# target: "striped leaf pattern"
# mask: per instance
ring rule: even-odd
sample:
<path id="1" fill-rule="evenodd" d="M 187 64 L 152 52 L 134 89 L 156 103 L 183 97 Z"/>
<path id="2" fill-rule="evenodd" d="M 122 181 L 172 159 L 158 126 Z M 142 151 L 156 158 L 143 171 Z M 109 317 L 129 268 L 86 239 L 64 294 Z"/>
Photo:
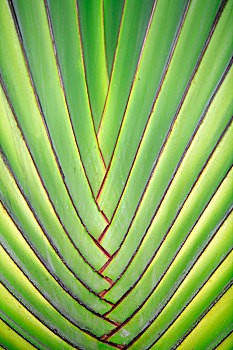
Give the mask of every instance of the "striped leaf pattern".
<path id="1" fill-rule="evenodd" d="M 117 0 L 2 0 L 0 10 L 0 273 L 0 348 L 13 350 L 42 349 L 165 349 L 211 349 L 225 350 L 233 348 L 233 286 L 233 166 L 233 0 Z"/>

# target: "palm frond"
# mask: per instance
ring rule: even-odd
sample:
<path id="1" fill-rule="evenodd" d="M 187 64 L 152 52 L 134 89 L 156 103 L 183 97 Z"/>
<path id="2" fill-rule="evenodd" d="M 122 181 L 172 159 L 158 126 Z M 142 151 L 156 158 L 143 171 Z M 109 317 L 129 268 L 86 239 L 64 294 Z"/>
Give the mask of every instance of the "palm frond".
<path id="1" fill-rule="evenodd" d="M 159 349 L 211 349 L 226 350 L 232 348 L 233 216 L 233 36 L 233 0 L 147 0 L 67 0 L 2 0 L 0 10 L 0 295 L 0 348 L 15 350 L 35 349 Z"/>

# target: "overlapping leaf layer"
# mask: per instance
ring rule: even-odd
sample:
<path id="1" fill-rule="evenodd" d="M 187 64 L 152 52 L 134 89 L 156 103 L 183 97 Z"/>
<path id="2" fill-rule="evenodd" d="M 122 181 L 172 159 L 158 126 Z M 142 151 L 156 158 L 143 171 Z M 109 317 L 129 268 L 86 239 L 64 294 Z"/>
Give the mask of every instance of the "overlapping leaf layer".
<path id="1" fill-rule="evenodd" d="M 139 349 L 232 349 L 233 303 L 233 251 L 233 98 L 233 1 L 209 0 L 118 0 L 2 0 L 0 10 L 0 297 L 0 343 L 3 349 Z"/>

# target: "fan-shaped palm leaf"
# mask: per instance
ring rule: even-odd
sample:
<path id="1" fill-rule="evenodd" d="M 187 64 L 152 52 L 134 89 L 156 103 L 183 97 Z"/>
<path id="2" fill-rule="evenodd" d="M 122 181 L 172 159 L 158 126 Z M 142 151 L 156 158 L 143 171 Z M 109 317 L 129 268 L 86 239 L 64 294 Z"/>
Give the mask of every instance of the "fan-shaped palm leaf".
<path id="1" fill-rule="evenodd" d="M 209 0 L 118 0 L 2 0 L 0 10 L 0 297 L 0 346 L 6 349 L 139 349 L 231 349 L 233 345 L 232 335 L 233 219 L 233 69 L 232 65 L 233 43 L 233 1 Z"/>

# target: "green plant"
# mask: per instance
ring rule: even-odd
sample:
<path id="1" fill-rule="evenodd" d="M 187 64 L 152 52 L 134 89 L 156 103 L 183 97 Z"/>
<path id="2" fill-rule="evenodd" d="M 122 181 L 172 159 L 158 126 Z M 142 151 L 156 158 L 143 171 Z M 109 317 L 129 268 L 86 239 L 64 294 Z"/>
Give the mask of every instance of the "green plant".
<path id="1" fill-rule="evenodd" d="M 160 0 L 76 0 L 2 0 L 0 10 L 0 142 L 1 148 L 0 169 L 0 344 L 7 349 L 132 349 L 232 349 L 232 309 L 233 153 L 233 71 L 232 64 L 233 42 L 233 1 L 207 0 L 180 1 Z"/>

